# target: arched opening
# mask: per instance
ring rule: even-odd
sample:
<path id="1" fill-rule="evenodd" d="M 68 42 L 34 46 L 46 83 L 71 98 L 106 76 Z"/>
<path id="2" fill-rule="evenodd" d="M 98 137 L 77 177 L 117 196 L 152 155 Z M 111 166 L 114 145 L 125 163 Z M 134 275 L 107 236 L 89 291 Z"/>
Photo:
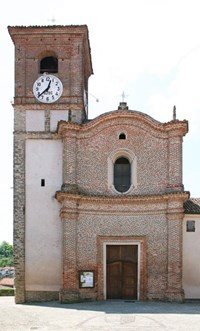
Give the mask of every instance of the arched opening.
<path id="1" fill-rule="evenodd" d="M 58 71 L 58 60 L 57 58 L 52 56 L 48 56 L 48 57 L 43 58 L 40 63 L 40 73 L 45 73 L 43 72 L 52 73 L 57 73 Z"/>
<path id="2" fill-rule="evenodd" d="M 121 133 L 119 136 L 119 139 L 125 140 L 126 138 L 126 137 L 125 133 Z"/>
<path id="3" fill-rule="evenodd" d="M 114 164 L 114 186 L 117 191 L 122 193 L 128 191 L 131 185 L 131 165 L 128 159 L 124 157 L 121 157 L 117 159 Z"/>

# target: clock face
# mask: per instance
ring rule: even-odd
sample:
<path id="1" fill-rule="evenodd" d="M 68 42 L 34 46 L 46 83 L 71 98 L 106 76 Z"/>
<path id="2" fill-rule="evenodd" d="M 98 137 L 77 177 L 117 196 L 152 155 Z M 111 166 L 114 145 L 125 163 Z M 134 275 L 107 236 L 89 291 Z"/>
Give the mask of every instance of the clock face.
<path id="1" fill-rule="evenodd" d="M 43 74 L 45 75 L 40 76 L 35 82 L 33 86 L 33 92 L 37 100 L 44 103 L 52 103 L 58 100 L 62 94 L 63 90 L 63 86 L 61 81 L 60 80 L 60 79 L 53 75 L 47 74 Z"/>

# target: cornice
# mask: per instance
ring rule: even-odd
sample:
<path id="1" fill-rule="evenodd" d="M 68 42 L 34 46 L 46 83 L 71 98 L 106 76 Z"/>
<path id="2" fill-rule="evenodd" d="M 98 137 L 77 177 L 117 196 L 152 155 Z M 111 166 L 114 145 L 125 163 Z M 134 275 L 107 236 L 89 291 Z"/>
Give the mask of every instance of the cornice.
<path id="1" fill-rule="evenodd" d="M 157 136 L 160 132 L 160 136 L 167 138 L 169 133 L 173 132 L 176 136 L 184 136 L 188 131 L 188 121 L 184 120 L 185 121 L 174 120 L 166 123 L 162 123 L 157 121 L 148 115 L 137 111 L 123 110 L 118 110 L 107 113 L 105 113 L 90 121 L 83 124 L 80 124 L 62 121 L 58 122 L 58 132 L 65 136 L 70 135 L 72 130 L 80 137 L 85 137 L 95 135 L 99 132 L 108 127 L 119 125 L 123 125 L 136 126 L 142 129 L 150 131 L 149 130 L 150 127 L 153 133 L 155 131 Z"/>
<path id="2" fill-rule="evenodd" d="M 31 110 L 38 111 L 56 111 L 60 110 L 69 111 L 70 105 L 69 107 L 69 103 L 55 103 L 51 109 L 49 108 L 49 104 L 35 103 L 35 98 L 33 97 L 27 97 L 19 98 L 20 97 L 16 98 L 21 100 L 17 102 L 15 101 L 12 105 L 15 110 L 15 111 L 19 111 L 24 112 Z M 32 103 L 26 101 L 28 100 L 32 102 L 34 99 L 34 102 Z M 24 102 L 22 104 L 21 101 L 23 98 Z"/>
<path id="3" fill-rule="evenodd" d="M 182 192 L 173 192 L 161 194 L 153 195 L 144 195 L 126 196 L 122 195 L 118 196 L 103 196 L 79 194 L 73 194 L 65 192 L 60 191 L 56 191 L 55 198 L 62 204 L 65 200 L 70 201 L 96 203 L 122 204 L 127 203 L 125 204 L 132 203 L 143 203 L 147 202 L 151 203 L 158 202 L 166 202 L 171 201 L 180 200 L 183 202 L 187 201 L 189 198 L 189 192 L 186 191 Z"/>
<path id="4" fill-rule="evenodd" d="M 32 25 L 34 26 L 8 26 L 8 30 L 14 42 L 15 36 L 19 38 L 22 35 L 28 35 L 28 34 L 32 36 L 35 34 L 43 34 L 41 35 L 48 34 L 56 33 L 63 34 L 61 33 L 68 34 L 77 34 L 75 33 L 81 34 L 85 34 L 85 32 L 88 36 L 88 30 L 87 25 L 56 25 L 36 26 Z"/>
<path id="5" fill-rule="evenodd" d="M 181 209 L 177 210 L 171 211 L 167 213 L 167 217 L 168 221 L 172 221 L 183 220 L 184 216 L 184 209 Z"/>
<path id="6" fill-rule="evenodd" d="M 63 138 L 55 132 L 41 131 L 24 131 L 16 130 L 12 133 L 16 136 L 21 136 L 25 139 L 49 139 L 60 140 Z"/>

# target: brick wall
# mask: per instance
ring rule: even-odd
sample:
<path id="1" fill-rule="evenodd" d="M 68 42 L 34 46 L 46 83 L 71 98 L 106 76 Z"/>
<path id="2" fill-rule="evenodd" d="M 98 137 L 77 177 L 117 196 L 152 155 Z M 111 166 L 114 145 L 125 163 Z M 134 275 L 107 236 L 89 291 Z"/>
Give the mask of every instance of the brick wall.
<path id="1" fill-rule="evenodd" d="M 130 193 L 135 195 L 156 194 L 173 191 L 182 191 L 182 137 L 187 133 L 187 122 L 175 121 L 169 122 L 168 125 L 157 122 L 145 115 L 137 112 L 123 111 L 116 111 L 116 112 L 105 114 L 87 124 L 80 126 L 76 124 L 66 123 L 61 123 L 59 129 L 59 133 L 63 135 L 65 144 L 68 148 L 63 161 L 66 165 L 64 182 L 67 184 L 74 180 L 74 184 L 78 185 L 80 191 L 91 194 L 112 195 L 113 193 L 108 186 L 108 158 L 116 151 L 123 150 L 130 154 L 133 153 L 137 159 L 135 176 L 137 177 L 137 185 Z M 127 135 L 125 140 L 119 140 L 119 134 L 123 132 Z M 76 179 L 71 179 L 72 173 L 76 175 Z M 76 153 L 73 151 L 76 147 Z"/>
<path id="2" fill-rule="evenodd" d="M 25 291 L 25 220 L 25 139 L 61 139 L 63 143 L 63 184 L 61 189 L 56 195 L 61 207 L 61 220 L 63 227 L 63 277 L 61 283 L 60 300 L 64 302 L 85 299 L 105 299 L 105 258 L 103 254 L 103 248 L 106 242 L 113 242 L 138 244 L 140 248 L 139 265 L 139 273 L 140 285 L 138 293 L 140 299 L 182 300 L 184 294 L 182 288 L 182 232 L 183 204 L 189 196 L 183 191 L 182 174 L 182 139 L 188 129 L 188 122 L 175 120 L 167 123 L 160 123 L 147 115 L 134 111 L 129 111 L 126 105 L 120 105 L 118 110 L 104 114 L 85 124 L 84 88 L 87 92 L 87 81 L 92 72 L 87 26 L 67 27 L 9 27 L 9 32 L 15 45 L 15 89 L 14 108 L 15 112 L 14 173 L 14 239 L 16 278 L 16 302 L 20 303 L 32 299 L 53 298 L 55 294 Z M 33 96 L 32 86 L 39 73 L 39 64 L 41 57 L 51 55 L 57 55 L 59 68 L 58 75 L 63 82 L 64 88 L 62 97 L 55 104 L 47 105 L 38 103 Z M 118 156 L 130 157 L 131 166 L 134 167 L 132 184 L 128 193 L 118 193 L 112 184 L 112 164 Z M 26 110 L 44 111 L 44 132 L 26 132 Z M 79 289 L 79 270 L 90 269 L 95 270 L 95 287 L 91 289 Z M 50 132 L 50 111 L 67 111 L 69 122 L 59 121 L 58 132 Z M 119 140 L 120 133 L 125 133 L 126 139 Z"/>
<path id="3" fill-rule="evenodd" d="M 87 25 L 79 26 L 21 27 L 17 26 L 13 27 L 9 26 L 8 31 L 15 46 L 15 80 L 14 111 L 14 248 L 16 275 L 15 281 L 16 291 L 15 301 L 20 304 L 26 300 L 25 287 L 25 249 L 26 223 L 25 214 L 26 210 L 25 191 L 25 139 L 58 139 L 57 134 L 50 134 L 50 111 L 66 111 L 67 114 L 71 113 L 71 121 L 81 123 L 85 118 L 85 111 L 84 92 L 88 87 L 87 82 L 89 77 L 92 73 L 92 66 Z M 35 98 L 32 90 L 34 82 L 40 74 L 40 60 L 46 56 L 56 56 L 58 59 L 58 76 L 62 80 L 64 89 L 62 96 L 55 104 L 49 105 L 39 103 Z M 35 128 L 33 132 L 26 132 L 26 110 L 31 111 L 44 111 L 45 121 L 42 125 L 44 132 L 39 132 L 41 127 Z M 27 295 L 27 301 L 31 296 L 30 291 Z"/>
<path id="4" fill-rule="evenodd" d="M 187 122 L 173 121 L 163 125 L 144 114 L 118 109 L 120 110 L 103 115 L 87 124 L 81 126 L 70 123 L 60 123 L 58 132 L 63 136 L 65 145 L 64 162 L 64 173 L 65 189 L 57 194 L 57 198 L 61 202 L 62 218 L 64 226 L 64 237 L 67 247 L 64 268 L 67 272 L 63 281 L 62 301 L 77 300 L 83 297 L 101 299 L 106 299 L 105 284 L 105 268 L 102 254 L 104 241 L 118 241 L 122 243 L 128 240 L 133 243 L 140 241 L 141 246 L 140 255 L 140 287 L 138 295 L 140 299 L 182 300 L 184 295 L 182 288 L 182 234 L 181 227 L 183 216 L 183 202 L 188 198 L 188 194 L 183 192 L 182 179 L 182 137 L 187 133 Z M 114 193 L 109 184 L 108 158 L 116 152 L 117 156 L 133 154 L 137 161 L 133 164 L 136 168 L 134 174 L 137 178 L 136 183 L 127 194 Z M 95 270 L 97 282 L 94 289 L 79 289 L 78 272 L 84 269 Z M 127 139 L 119 140 L 119 133 L 125 133 Z M 77 191 L 69 190 L 76 187 Z M 72 215 L 76 215 L 75 219 Z"/>
<path id="5" fill-rule="evenodd" d="M 171 300 L 182 300 L 183 296 L 182 285 L 182 261 L 181 250 L 182 244 L 181 223 L 183 215 L 182 205 L 182 201 L 188 197 L 185 193 L 178 193 L 139 198 L 139 197 L 108 198 L 104 197 L 82 197 L 59 192 L 57 195 L 58 200 L 62 203 L 62 213 L 61 215 L 64 226 L 64 235 L 67 245 L 67 258 L 64 259 L 64 268 L 67 272 L 63 280 L 63 284 L 62 301 L 78 300 L 85 296 L 98 299 L 105 299 L 105 265 L 105 261 L 103 257 L 103 244 L 107 242 L 136 244 L 139 242 L 141 246 L 139 259 L 140 263 L 139 267 L 140 271 L 140 285 L 139 296 L 140 300 L 150 299 Z M 79 281 L 78 276 L 80 270 L 94 270 L 96 282 L 94 289 L 79 289 Z M 176 201 L 176 208 L 171 209 L 169 206 L 171 201 Z M 73 206 L 73 216 L 76 209 L 76 217 L 72 218 L 72 204 Z"/>

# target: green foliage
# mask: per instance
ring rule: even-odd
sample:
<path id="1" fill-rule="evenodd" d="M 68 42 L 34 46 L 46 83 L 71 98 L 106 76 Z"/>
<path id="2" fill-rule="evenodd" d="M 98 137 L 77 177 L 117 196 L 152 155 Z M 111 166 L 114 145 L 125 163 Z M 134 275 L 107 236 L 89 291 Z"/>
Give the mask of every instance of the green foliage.
<path id="1" fill-rule="evenodd" d="M 10 244 L 5 241 L 3 241 L 0 245 L 0 267 L 12 266 L 14 265 L 13 258 L 13 245 Z"/>
<path id="2" fill-rule="evenodd" d="M 0 288 L 0 296 L 14 296 L 15 294 L 15 290 L 12 288 Z"/>
<path id="3" fill-rule="evenodd" d="M 14 265 L 13 258 L 14 257 L 10 257 L 8 258 L 0 258 L 0 267 L 9 267 Z"/>
<path id="4" fill-rule="evenodd" d="M 13 246 L 5 241 L 3 241 L 0 246 L 0 258 L 1 256 L 4 257 L 9 257 L 13 256 Z"/>

